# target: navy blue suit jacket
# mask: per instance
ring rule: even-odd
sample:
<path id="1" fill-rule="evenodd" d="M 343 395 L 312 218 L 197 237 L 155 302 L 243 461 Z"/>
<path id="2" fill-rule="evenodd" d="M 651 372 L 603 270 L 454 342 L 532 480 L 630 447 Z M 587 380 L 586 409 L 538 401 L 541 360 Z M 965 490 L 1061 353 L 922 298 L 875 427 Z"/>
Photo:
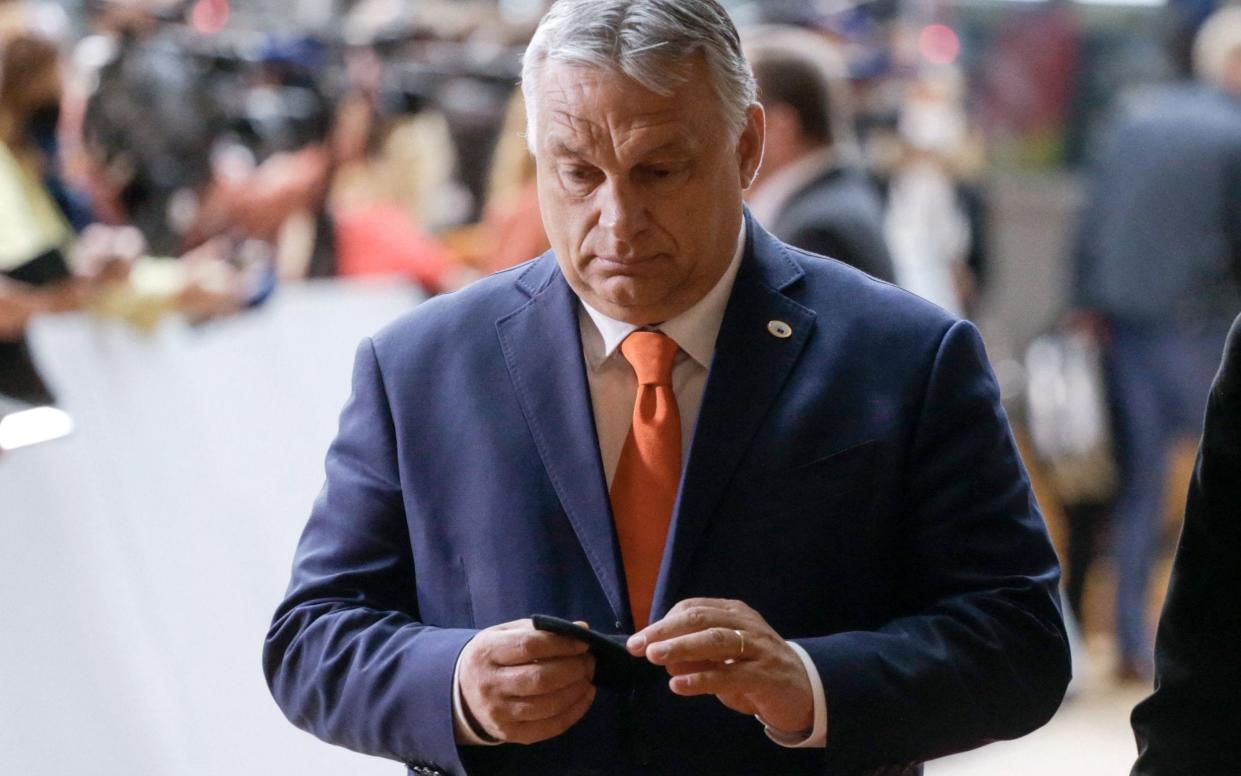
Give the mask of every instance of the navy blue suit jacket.
<path id="1" fill-rule="evenodd" d="M 296 554 L 291 585 L 268 634 L 263 664 L 274 696 L 291 721 L 329 742 L 406 762 L 417 773 L 861 773 L 922 760 L 1028 732 L 1048 720 L 1060 702 L 1070 669 L 1056 591 L 1058 567 L 999 401 L 997 386 L 974 327 L 891 285 L 776 241 L 750 219 L 745 253 L 721 328 L 659 578 L 652 619 L 690 595 L 741 599 L 761 613 L 780 634 L 805 646 L 822 675 L 830 718 L 827 749 L 785 750 L 767 739 L 755 719 L 728 710 L 715 699 L 674 697 L 662 680 L 620 694 L 601 689 L 588 715 L 566 734 L 533 746 L 457 747 L 453 738 L 451 683 L 457 655 L 477 629 L 541 612 L 582 620 L 604 630 L 632 631 L 579 340 L 577 302 L 551 254 L 422 305 L 359 346 L 350 399 L 325 463 L 327 477 Z M 770 320 L 786 321 L 794 334 L 781 340 L 767 330 Z"/>

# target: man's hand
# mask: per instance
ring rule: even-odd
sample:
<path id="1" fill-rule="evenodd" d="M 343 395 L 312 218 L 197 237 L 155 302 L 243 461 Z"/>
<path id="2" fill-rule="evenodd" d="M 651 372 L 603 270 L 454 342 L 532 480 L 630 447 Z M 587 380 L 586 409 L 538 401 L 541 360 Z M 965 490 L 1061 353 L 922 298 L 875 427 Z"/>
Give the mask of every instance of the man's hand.
<path id="1" fill-rule="evenodd" d="M 593 685 L 594 659 L 584 642 L 534 629 L 529 618 L 498 625 L 482 630 L 466 645 L 459 658 L 458 681 L 466 711 L 484 732 L 498 740 L 511 743 L 531 744 L 562 734 L 585 715 L 595 698 L 596 689 Z"/>
<path id="2" fill-rule="evenodd" d="M 678 602 L 661 621 L 650 624 L 630 638 L 627 645 L 632 655 L 645 657 L 654 664 L 665 666 L 671 676 L 670 687 L 674 693 L 684 696 L 712 694 L 728 707 L 743 714 L 757 714 L 767 726 L 783 732 L 794 733 L 811 729 L 814 721 L 814 703 L 811 683 L 801 659 L 759 614 L 742 602 L 732 600 L 697 598 Z"/>

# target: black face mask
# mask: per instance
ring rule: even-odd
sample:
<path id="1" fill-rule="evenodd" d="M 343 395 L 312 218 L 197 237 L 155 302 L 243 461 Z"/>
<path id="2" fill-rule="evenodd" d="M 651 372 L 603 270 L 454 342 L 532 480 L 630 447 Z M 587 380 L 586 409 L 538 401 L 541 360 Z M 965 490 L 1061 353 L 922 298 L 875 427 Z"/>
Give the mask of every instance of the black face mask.
<path id="1" fill-rule="evenodd" d="M 32 110 L 27 119 L 27 133 L 32 142 L 43 152 L 49 154 L 55 154 L 57 143 L 57 132 L 60 116 L 60 106 L 59 102 L 42 105 Z"/>

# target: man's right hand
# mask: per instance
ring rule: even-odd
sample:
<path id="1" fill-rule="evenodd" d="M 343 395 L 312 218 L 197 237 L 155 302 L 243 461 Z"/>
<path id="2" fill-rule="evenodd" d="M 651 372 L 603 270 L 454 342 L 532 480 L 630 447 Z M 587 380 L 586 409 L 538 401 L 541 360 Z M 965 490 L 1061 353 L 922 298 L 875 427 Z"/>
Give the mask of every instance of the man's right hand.
<path id="1" fill-rule="evenodd" d="M 481 731 L 498 740 L 509 743 L 532 744 L 561 734 L 585 716 L 595 697 L 596 689 L 592 683 L 596 663 L 584 642 L 534 629 L 529 618 L 498 625 L 482 630 L 464 647 L 458 662 L 458 682 L 466 712 Z"/>

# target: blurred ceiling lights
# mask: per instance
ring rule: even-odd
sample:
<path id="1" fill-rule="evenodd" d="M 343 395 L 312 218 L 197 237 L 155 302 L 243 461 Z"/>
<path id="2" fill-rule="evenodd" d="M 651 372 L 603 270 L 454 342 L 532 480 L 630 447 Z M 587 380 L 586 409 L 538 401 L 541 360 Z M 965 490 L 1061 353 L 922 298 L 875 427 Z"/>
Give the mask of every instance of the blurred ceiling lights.
<path id="1" fill-rule="evenodd" d="M 932 24 L 923 28 L 919 35 L 918 42 L 918 49 L 923 58 L 934 64 L 946 65 L 955 62 L 960 53 L 961 45 L 958 37 L 954 30 L 944 24 Z"/>
<path id="2" fill-rule="evenodd" d="M 190 22 L 192 26 L 198 33 L 208 35 L 220 32 L 227 24 L 231 10 L 229 0 L 197 0 L 190 13 Z"/>

